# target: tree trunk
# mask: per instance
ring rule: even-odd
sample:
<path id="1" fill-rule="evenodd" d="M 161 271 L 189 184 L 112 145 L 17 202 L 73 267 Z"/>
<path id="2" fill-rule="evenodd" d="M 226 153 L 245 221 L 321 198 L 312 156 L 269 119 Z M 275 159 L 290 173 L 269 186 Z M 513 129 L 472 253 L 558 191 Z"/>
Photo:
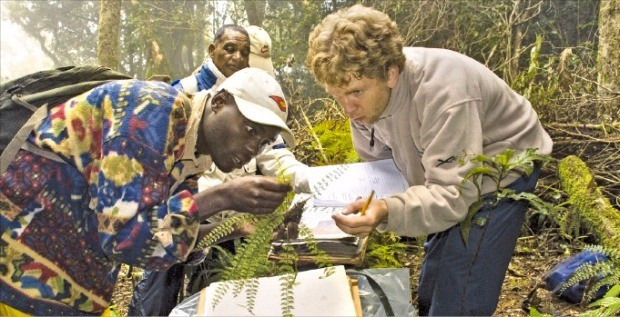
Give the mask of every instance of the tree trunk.
<path id="1" fill-rule="evenodd" d="M 615 104 L 619 104 L 620 94 L 620 0 L 602 0 L 599 5 L 599 35 L 598 58 L 599 74 L 598 72 L 599 92 L 599 96 L 606 102 L 614 102 L 613 96 L 615 99 Z"/>
<path id="2" fill-rule="evenodd" d="M 261 26 L 265 16 L 266 4 L 266 0 L 244 0 L 244 3 L 247 15 L 249 24 L 252 25 Z"/>
<path id="3" fill-rule="evenodd" d="M 100 12 L 98 28 L 98 44 L 97 48 L 98 60 L 101 65 L 117 70 L 120 62 L 120 51 L 119 44 L 120 24 L 121 0 L 100 0 Z"/>

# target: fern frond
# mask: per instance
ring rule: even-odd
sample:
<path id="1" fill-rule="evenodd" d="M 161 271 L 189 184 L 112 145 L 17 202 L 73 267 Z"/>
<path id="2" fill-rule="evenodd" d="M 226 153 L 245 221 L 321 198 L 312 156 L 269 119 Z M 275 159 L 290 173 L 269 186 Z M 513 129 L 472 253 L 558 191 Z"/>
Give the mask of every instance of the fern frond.
<path id="1" fill-rule="evenodd" d="M 247 288 L 246 293 L 246 309 L 252 314 L 254 314 L 253 311 L 255 305 L 256 297 L 258 292 L 259 284 L 258 278 L 252 278 L 248 280 L 247 280 L 245 284 Z"/>
<path id="2" fill-rule="evenodd" d="M 318 242 L 312 233 L 311 229 L 304 225 L 300 225 L 299 228 L 300 232 L 300 236 L 304 237 L 305 243 L 308 248 L 310 252 L 315 258 L 315 263 L 320 267 L 328 267 L 333 265 L 329 256 L 326 252 L 318 247 Z"/>
<path id="3" fill-rule="evenodd" d="M 294 286 L 296 278 L 296 274 L 292 273 L 288 273 L 290 274 L 285 274 L 280 277 L 280 281 L 281 291 L 280 295 L 281 301 L 281 306 L 282 316 L 293 316 L 294 304 Z"/>
<path id="4" fill-rule="evenodd" d="M 280 254 L 280 260 L 276 263 L 278 263 L 277 268 L 277 274 L 286 274 L 294 273 L 298 270 L 296 266 L 299 257 L 295 250 L 293 246 L 289 244 L 281 244 L 282 251 Z"/>
<path id="5" fill-rule="evenodd" d="M 620 284 L 620 273 L 615 273 L 617 274 L 612 274 L 604 277 L 598 280 L 592 284 L 592 285 L 587 291 L 584 296 L 585 297 L 585 301 L 588 302 L 592 300 L 597 294 L 597 293 L 602 287 L 611 285 Z"/>
<path id="6" fill-rule="evenodd" d="M 605 276 L 610 274 L 613 269 L 613 265 L 608 261 L 601 261 L 594 263 L 585 263 L 577 268 L 571 275 L 560 289 L 560 292 L 566 290 L 570 286 L 583 280 L 586 280 L 601 275 Z"/>
<path id="7" fill-rule="evenodd" d="M 222 299 L 231 287 L 232 283 L 227 281 L 220 284 L 218 286 L 215 291 L 215 292 L 212 305 L 213 310 Z"/>
<path id="8" fill-rule="evenodd" d="M 248 214 L 241 214 L 231 217 L 227 218 L 221 222 L 210 231 L 197 245 L 198 248 L 205 248 L 214 244 L 219 240 L 229 235 L 230 234 L 241 225 L 248 222 L 252 222 L 255 216 Z"/>
<path id="9" fill-rule="evenodd" d="M 233 231 L 235 227 L 246 222 L 251 222 L 254 227 L 254 231 L 246 237 L 245 241 L 237 247 L 234 255 L 225 259 L 228 265 L 223 268 L 220 276 L 222 280 L 231 282 L 218 284 L 214 307 L 228 291 L 232 291 L 234 297 L 246 290 L 247 302 L 246 307 L 251 314 L 254 307 L 259 284 L 257 278 L 262 276 L 285 273 L 282 278 L 281 305 L 283 315 L 292 315 L 294 306 L 293 288 L 297 270 L 296 266 L 299 257 L 292 245 L 286 241 L 282 246 L 281 260 L 276 264 L 269 261 L 268 254 L 271 249 L 271 242 L 274 236 L 286 218 L 293 196 L 292 192 L 287 195 L 282 204 L 271 214 L 258 216 L 243 214 L 239 216 L 226 219 L 217 229 L 204 243 L 213 243 Z M 300 231 L 305 238 L 308 248 L 315 257 L 318 265 L 323 267 L 332 265 L 327 253 L 320 249 L 317 242 L 309 228 L 300 225 Z M 326 176 L 314 191 L 319 192 L 326 189 L 332 179 L 346 172 L 348 165 L 343 165 L 341 168 Z M 287 183 L 291 180 L 284 177 L 282 173 L 278 173 L 278 181 Z M 243 221 L 238 219 L 243 217 Z"/>
<path id="10" fill-rule="evenodd" d="M 604 254 L 612 261 L 616 261 L 614 262 L 620 261 L 620 246 L 619 248 L 615 248 L 607 246 L 599 245 L 588 245 L 585 249 L 591 250 L 595 252 L 599 252 Z"/>

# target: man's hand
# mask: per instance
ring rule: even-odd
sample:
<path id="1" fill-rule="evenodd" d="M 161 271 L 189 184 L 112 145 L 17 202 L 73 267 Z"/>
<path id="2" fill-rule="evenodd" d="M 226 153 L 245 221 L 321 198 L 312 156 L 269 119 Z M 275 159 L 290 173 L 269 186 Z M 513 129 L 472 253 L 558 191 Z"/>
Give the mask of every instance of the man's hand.
<path id="1" fill-rule="evenodd" d="M 220 185 L 212 187 L 195 195 L 200 211 L 201 219 L 205 219 L 218 212 L 224 210 L 233 210 L 255 214 L 265 214 L 274 211 L 277 206 L 281 204 L 286 195 L 291 189 L 290 185 L 279 183 L 276 177 L 258 176 L 245 176 L 230 180 Z"/>
<path id="2" fill-rule="evenodd" d="M 256 214 L 264 214 L 272 212 L 277 206 L 281 204 L 287 193 L 292 190 L 291 185 L 279 183 L 276 177 L 258 176 L 244 176 L 225 182 L 222 186 L 226 187 L 226 196 L 228 199 L 228 209 Z"/>
<path id="3" fill-rule="evenodd" d="M 343 231 L 352 235 L 367 236 L 381 223 L 387 219 L 388 215 L 387 205 L 383 199 L 376 199 L 370 202 L 365 212 L 365 215 L 351 216 L 347 216 L 347 215 L 359 212 L 367 199 L 357 199 L 357 200 L 346 206 L 342 213 L 343 214 L 333 214 L 332 217 L 335 221 L 337 226 Z"/>

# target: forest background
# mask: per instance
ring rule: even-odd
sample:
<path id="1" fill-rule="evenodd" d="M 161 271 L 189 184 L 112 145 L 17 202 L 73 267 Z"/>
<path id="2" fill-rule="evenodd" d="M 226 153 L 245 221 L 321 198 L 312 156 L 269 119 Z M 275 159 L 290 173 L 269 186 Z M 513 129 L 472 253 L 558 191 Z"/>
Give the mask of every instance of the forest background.
<path id="1" fill-rule="evenodd" d="M 224 24 L 259 25 L 268 31 L 273 41 L 273 61 L 291 107 L 289 122 L 299 141 L 294 151 L 300 160 L 310 165 L 332 164 L 358 161 L 349 136 L 349 124 L 342 110 L 315 82 L 303 64 L 309 31 L 327 14 L 356 3 L 372 6 L 385 12 L 397 22 L 407 45 L 446 48 L 465 54 L 486 65 L 518 92 L 530 100 L 554 140 L 554 158 L 559 160 L 572 154 L 581 157 L 593 173 L 595 186 L 617 211 L 620 202 L 620 0 L 478 0 L 458 1 L 440 0 L 290 1 L 280 0 L 190 1 L 102 0 L 98 1 L 2 1 L 2 19 L 18 25 L 35 40 L 54 67 L 68 65 L 103 64 L 143 80 L 155 74 L 167 74 L 173 79 L 187 76 L 203 62 L 215 31 Z M 522 304 L 539 283 L 543 274 L 551 265 L 583 248 L 585 243 L 597 243 L 589 227 L 567 228 L 562 223 L 562 216 L 551 212 L 530 212 L 507 276 L 497 314 L 523 315 Z M 574 209 L 557 173 L 557 163 L 545 166 L 537 194 L 552 204 Z M 396 254 L 399 265 L 411 268 L 414 299 L 422 252 L 419 239 L 395 239 L 405 247 Z M 569 305 L 543 293 L 527 299 L 526 308 L 533 305 L 540 311 L 564 315 L 587 311 L 585 307 Z M 115 299 L 118 311 L 123 315 L 131 290 L 131 279 L 121 279 Z M 14 79 L 2 76 L 2 82 Z"/>

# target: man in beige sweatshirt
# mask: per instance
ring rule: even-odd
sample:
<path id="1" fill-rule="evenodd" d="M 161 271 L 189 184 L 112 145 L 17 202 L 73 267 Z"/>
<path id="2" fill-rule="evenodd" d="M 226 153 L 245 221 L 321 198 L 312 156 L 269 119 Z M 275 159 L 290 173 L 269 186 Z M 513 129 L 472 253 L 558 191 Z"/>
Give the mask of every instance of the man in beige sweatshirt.
<path id="1" fill-rule="evenodd" d="M 475 215 L 487 220 L 483 226 L 472 225 L 467 245 L 462 241 L 459 224 L 465 217 L 469 206 L 479 198 L 473 184 L 459 190 L 462 179 L 474 163 L 459 164 L 457 158 L 464 155 L 481 154 L 492 156 L 510 148 L 519 153 L 528 148 L 537 148 L 539 154 L 550 154 L 553 143 L 541 125 L 530 103 L 517 93 L 485 66 L 468 57 L 449 50 L 408 47 L 404 48 L 396 24 L 384 13 L 357 4 L 327 16 L 310 34 L 306 63 L 315 77 L 336 100 L 351 120 L 354 145 L 363 160 L 393 159 L 411 186 L 405 191 L 384 199 L 373 200 L 364 214 L 356 217 L 334 216 L 335 221 L 343 231 L 353 234 L 367 235 L 375 228 L 381 231 L 392 231 L 405 236 L 428 236 L 425 258 L 420 278 L 419 307 L 421 314 L 440 315 L 491 315 L 496 307 L 502 284 L 527 208 L 527 203 L 504 200 L 495 205 L 488 203 Z M 533 191 L 539 174 L 538 168 L 529 176 L 513 173 L 501 184 L 517 191 Z M 347 206 L 343 214 L 356 213 L 365 201 L 360 199 Z M 495 183 L 485 179 L 482 184 L 483 195 L 494 192 Z"/>

